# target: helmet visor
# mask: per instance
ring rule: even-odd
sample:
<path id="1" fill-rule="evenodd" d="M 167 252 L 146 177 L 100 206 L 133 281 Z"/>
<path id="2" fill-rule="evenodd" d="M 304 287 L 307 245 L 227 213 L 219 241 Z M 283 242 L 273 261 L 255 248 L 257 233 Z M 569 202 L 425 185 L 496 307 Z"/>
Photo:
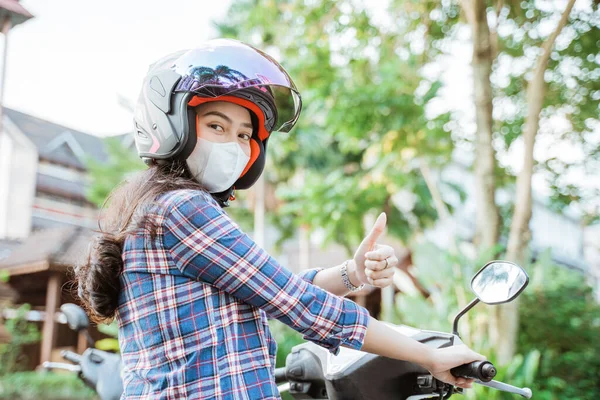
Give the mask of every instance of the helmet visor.
<path id="1" fill-rule="evenodd" d="M 270 130 L 274 131 L 287 132 L 293 127 L 299 116 L 301 109 L 301 98 L 292 80 L 283 68 L 273 58 L 257 49 L 238 41 L 217 39 L 207 42 L 201 47 L 186 52 L 173 61 L 171 68 L 182 77 L 176 86 L 174 91 L 195 93 L 202 96 L 215 97 L 223 95 L 233 95 L 237 91 L 248 88 L 255 88 L 261 90 L 265 96 L 269 97 L 276 108 L 277 119 Z"/>

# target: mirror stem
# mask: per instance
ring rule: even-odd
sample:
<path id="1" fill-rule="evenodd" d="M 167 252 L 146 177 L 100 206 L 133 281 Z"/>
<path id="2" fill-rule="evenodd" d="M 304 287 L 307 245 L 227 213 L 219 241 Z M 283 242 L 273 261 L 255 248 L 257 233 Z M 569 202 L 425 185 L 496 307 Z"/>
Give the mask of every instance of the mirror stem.
<path id="1" fill-rule="evenodd" d="M 94 347 L 95 346 L 95 342 L 93 338 L 91 336 L 88 330 L 84 330 L 84 335 L 86 336 L 88 343 L 90 347 Z"/>
<path id="2" fill-rule="evenodd" d="M 453 325 L 453 334 L 459 337 L 461 336 L 458 333 L 458 323 L 459 319 L 477 304 L 480 300 L 476 298 L 470 302 L 465 308 L 458 313 L 454 320 Z"/>

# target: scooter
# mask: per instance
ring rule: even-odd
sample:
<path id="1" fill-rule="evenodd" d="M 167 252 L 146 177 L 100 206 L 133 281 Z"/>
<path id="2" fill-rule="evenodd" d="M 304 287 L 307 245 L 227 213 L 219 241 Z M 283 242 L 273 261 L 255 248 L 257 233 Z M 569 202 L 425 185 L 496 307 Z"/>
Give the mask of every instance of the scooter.
<path id="1" fill-rule="evenodd" d="M 84 333 L 88 341 L 89 347 L 81 355 L 70 351 L 62 351 L 61 356 L 73 364 L 53 362 L 44 362 L 41 367 L 45 370 L 56 369 L 62 369 L 77 373 L 80 379 L 89 387 L 95 390 L 101 400 L 119 400 L 123 391 L 123 386 L 121 376 L 121 371 L 122 367 L 120 355 L 93 348 L 95 344 L 88 331 L 89 321 L 87 315 L 83 309 L 75 304 L 68 303 L 61 306 L 61 311 L 65 316 L 69 327 L 77 332 Z"/>
<path id="2" fill-rule="evenodd" d="M 447 399 L 455 394 L 461 394 L 464 390 L 437 380 L 426 370 L 416 364 L 341 347 L 338 355 L 334 356 L 322 347 L 309 342 L 294 347 L 286 359 L 286 366 L 275 370 L 275 378 L 281 393 L 286 391 L 295 399 L 366 400 L 398 400 Z M 434 348 L 441 348 L 462 344 L 458 331 L 458 320 L 481 301 L 492 305 L 512 301 L 524 290 L 530 279 L 520 266 L 506 261 L 492 261 L 485 265 L 472 279 L 471 287 L 477 297 L 456 315 L 451 333 L 420 330 L 402 325 L 389 325 L 400 332 Z M 121 362 L 119 355 L 89 348 L 81 355 L 68 351 L 62 351 L 62 357 L 76 365 L 57 363 L 44 363 L 45 368 L 59 368 L 76 372 L 86 384 L 96 390 L 102 400 L 117 400 L 122 393 Z M 497 370 L 491 362 L 483 361 L 462 365 L 452 370 L 453 376 L 471 378 L 478 384 L 530 398 L 533 394 L 529 388 L 520 388 L 493 380 Z M 81 308 L 73 304 L 65 304 L 61 308 L 71 328 L 79 332 L 83 331 L 91 341 L 87 332 L 88 322 L 87 316 Z"/>
<path id="3" fill-rule="evenodd" d="M 323 348 L 310 342 L 293 347 L 286 359 L 286 366 L 275 370 L 275 379 L 281 392 L 286 391 L 295 399 L 364 400 L 398 400 L 447 399 L 454 394 L 463 393 L 463 389 L 455 387 L 435 379 L 428 371 L 413 363 L 389 358 L 342 347 L 336 357 Z M 404 334 L 434 348 L 442 348 L 462 344 L 458 331 L 458 321 L 480 301 L 489 304 L 499 304 L 512 301 L 524 290 L 529 281 L 529 277 L 521 267 L 513 263 L 505 261 L 492 261 L 485 265 L 472 279 L 471 288 L 477 297 L 456 315 L 454 320 L 452 333 L 421 330 L 402 325 L 388 325 Z M 451 370 L 454 377 L 475 378 L 475 383 L 522 396 L 528 399 L 532 397 L 532 391 L 528 388 L 520 388 L 493 380 L 497 371 L 490 361 L 480 361 L 460 366 Z"/>

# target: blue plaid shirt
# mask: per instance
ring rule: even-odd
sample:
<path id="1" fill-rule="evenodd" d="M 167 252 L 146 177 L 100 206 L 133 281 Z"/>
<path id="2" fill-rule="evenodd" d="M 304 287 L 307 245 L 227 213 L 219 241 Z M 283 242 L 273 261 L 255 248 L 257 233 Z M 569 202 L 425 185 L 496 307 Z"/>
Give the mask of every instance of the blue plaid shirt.
<path id="1" fill-rule="evenodd" d="M 158 227 L 157 235 L 151 235 L 148 229 L 141 228 L 126 239 L 123 252 L 124 269 L 120 279 L 122 289 L 117 312 L 119 339 L 124 367 L 124 393 L 122 399 L 232 399 L 239 400 L 280 399 L 274 380 L 275 355 L 277 346 L 269 330 L 267 317 L 275 318 L 303 334 L 305 339 L 316 343 L 337 354 L 340 345 L 358 349 L 362 346 L 368 320 L 368 312 L 350 300 L 333 295 L 311 284 L 318 270 L 308 270 L 298 277 L 283 267 L 241 231 L 210 195 L 200 191 L 178 190 L 159 196 L 158 206 L 151 213 Z"/>

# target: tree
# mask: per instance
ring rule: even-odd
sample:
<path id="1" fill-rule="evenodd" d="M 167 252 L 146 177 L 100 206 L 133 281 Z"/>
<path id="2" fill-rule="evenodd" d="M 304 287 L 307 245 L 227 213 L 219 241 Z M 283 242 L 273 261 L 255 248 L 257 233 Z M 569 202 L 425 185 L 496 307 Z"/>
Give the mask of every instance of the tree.
<path id="1" fill-rule="evenodd" d="M 118 138 L 107 138 L 105 142 L 108 158 L 105 162 L 101 162 L 94 159 L 88 159 L 86 165 L 90 173 L 90 185 L 87 194 L 88 200 L 100 207 L 103 205 L 110 192 L 131 173 L 144 169 L 145 165 L 140 159 L 135 152 L 124 146 Z"/>
<path id="2" fill-rule="evenodd" d="M 217 26 L 220 36 L 241 38 L 278 57 L 294 79 L 302 94 L 304 111 L 297 126 L 287 137 L 276 133 L 270 138 L 267 178 L 279 186 L 278 194 L 285 201 L 275 216 L 275 224 L 290 236 L 301 226 L 324 232 L 327 240 L 343 244 L 351 253 L 364 234 L 363 217 L 370 212 L 387 211 L 390 222 L 389 233 L 406 241 L 438 218 L 431 195 L 419 167 L 423 161 L 436 167 L 448 161 L 453 148 L 448 126 L 451 116 L 447 113 L 428 115 L 426 111 L 429 102 L 436 96 L 441 83 L 422 74 L 421 53 L 412 50 L 412 41 L 404 27 L 389 27 L 376 23 L 368 8 L 356 2 L 339 2 L 290 0 L 261 2 L 249 1 L 235 1 L 227 14 Z M 409 194 L 404 198 L 397 193 Z"/>
<path id="3" fill-rule="evenodd" d="M 523 165 L 517 176 L 515 193 L 514 212 L 510 221 L 506 258 L 523 265 L 528 263 L 528 248 L 530 240 L 529 224 L 532 211 L 532 179 L 535 167 L 534 147 L 542 119 L 551 117 L 549 113 L 559 109 L 567 109 L 573 107 L 564 95 L 573 90 L 565 86 L 569 73 L 561 72 L 561 61 L 577 57 L 587 59 L 598 50 L 587 46 L 588 53 L 578 54 L 560 54 L 554 47 L 565 26 L 572 27 L 574 35 L 565 39 L 576 47 L 582 47 L 594 35 L 593 28 L 600 26 L 600 17 L 591 18 L 582 11 L 571 15 L 575 0 L 569 0 L 562 11 L 548 4 L 538 4 L 534 2 L 508 3 L 498 2 L 495 9 L 488 9 L 482 0 L 465 0 L 461 3 L 472 29 L 473 61 L 478 129 L 477 133 L 478 155 L 475 167 L 477 171 L 484 171 L 488 179 L 480 180 L 477 189 L 484 202 L 477 205 L 482 209 L 491 210 L 496 206 L 492 204 L 494 190 L 493 169 L 489 156 L 497 152 L 492 143 L 494 126 L 501 126 L 500 132 L 505 134 L 504 140 L 509 146 L 522 129 L 522 139 L 524 144 Z M 502 327 L 502 335 L 498 334 L 498 327 L 494 336 L 501 362 L 507 363 L 515 353 L 518 324 L 517 302 L 497 307 L 497 324 Z M 499 56 L 509 58 L 512 63 L 519 59 L 526 59 L 529 65 L 520 72 L 510 71 L 511 77 L 519 82 L 519 90 L 516 94 L 511 86 L 497 88 L 495 94 L 491 91 L 492 72 L 491 65 Z M 491 117 L 493 97 L 513 100 L 521 110 L 517 112 L 519 125 L 514 125 L 514 120 L 508 119 L 508 124 L 495 123 Z M 583 89 L 590 103 L 597 94 L 584 88 L 597 85 L 590 80 L 581 79 L 576 90 Z M 554 86 L 557 96 L 545 97 L 549 70 L 559 84 Z M 586 101 L 579 101 L 584 105 L 586 118 L 599 119 L 598 109 L 586 107 Z M 497 227 L 495 223 L 483 228 L 488 234 L 482 236 L 493 238 Z M 573 131 L 580 130 L 579 135 L 590 129 L 584 124 L 572 124 Z M 513 32 L 507 35 L 498 31 L 511 23 L 514 28 Z M 490 34 L 489 19 L 495 15 L 495 34 Z M 552 21 L 554 26 L 549 32 L 543 25 Z M 507 129 L 511 125 L 519 127 L 516 133 Z M 550 65 L 552 53 L 558 62 Z M 482 241 L 481 246 L 490 246 L 489 242 Z M 559 21 L 554 22 L 555 15 L 560 15 Z"/>
<path id="4" fill-rule="evenodd" d="M 499 253 L 498 243 L 507 243 L 506 258 L 521 264 L 528 264 L 529 226 L 532 206 L 532 181 L 534 174 L 548 181 L 550 206 L 556 209 L 579 208 L 587 223 L 598 218 L 600 187 L 573 183 L 570 172 L 590 175 L 599 164 L 600 142 L 597 137 L 600 95 L 598 58 L 600 18 L 597 1 L 580 1 L 575 8 L 573 0 L 558 3 L 528 0 L 523 2 L 499 1 L 493 4 L 479 0 L 410 2 L 392 1 L 384 19 L 377 22 L 357 1 L 303 3 L 291 0 L 262 2 L 236 1 L 220 27 L 221 35 L 255 39 L 255 44 L 272 48 L 290 69 L 302 91 L 311 120 L 302 122 L 286 141 L 275 142 L 277 168 L 291 176 L 299 165 L 306 170 L 303 190 L 291 186 L 283 193 L 288 201 L 282 214 L 312 227 L 329 226 L 328 237 L 346 244 L 361 231 L 359 213 L 376 208 L 382 201 L 392 214 L 390 220 L 396 222 L 392 234 L 405 238 L 437 218 L 428 189 L 414 166 L 419 158 L 438 167 L 448 160 L 454 142 L 441 147 L 431 146 L 431 141 L 444 143 L 442 135 L 475 143 L 476 160 L 473 166 L 477 191 L 477 241 L 480 251 Z M 473 135 L 452 127 L 453 117 L 447 113 L 434 117 L 431 125 L 422 106 L 435 97 L 440 82 L 424 79 L 422 72 L 428 64 L 439 62 L 447 53 L 448 42 L 459 41 L 463 22 L 461 12 L 472 32 L 474 90 L 477 128 Z M 491 332 L 504 362 L 513 356 L 517 323 L 516 304 L 497 308 L 497 321 Z M 391 194 L 404 189 L 415 192 L 421 209 L 397 207 Z M 522 144 L 524 148 L 522 169 L 516 172 L 504 159 Z M 500 204 L 496 194 L 498 187 L 514 188 L 513 204 Z M 574 147 L 581 154 L 574 162 L 555 150 L 560 145 Z M 553 152 L 534 154 L 535 142 L 554 140 Z M 556 129 L 558 122 L 567 122 L 566 129 Z M 420 101 L 423 87 L 430 89 Z M 427 125 L 443 129 L 422 130 Z"/>

